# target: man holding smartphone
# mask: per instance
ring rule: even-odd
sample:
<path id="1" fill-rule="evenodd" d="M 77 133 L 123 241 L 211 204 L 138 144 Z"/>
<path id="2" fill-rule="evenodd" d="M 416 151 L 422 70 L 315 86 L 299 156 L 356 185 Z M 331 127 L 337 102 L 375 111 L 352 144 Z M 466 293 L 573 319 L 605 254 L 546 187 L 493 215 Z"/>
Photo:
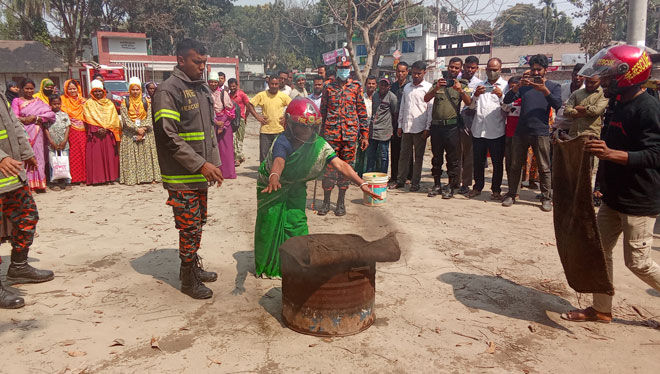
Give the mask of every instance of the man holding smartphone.
<path id="1" fill-rule="evenodd" d="M 459 119 L 461 102 L 470 106 L 471 98 L 465 91 L 469 81 L 457 78 L 462 68 L 462 60 L 454 56 L 449 62 L 446 72 L 442 72 L 444 77 L 436 81 L 423 99 L 427 102 L 433 100 L 432 119 L 429 134 L 431 138 L 432 150 L 432 173 L 434 180 L 434 185 L 428 193 L 429 198 L 442 194 L 443 199 L 453 198 L 456 189 L 460 188 L 460 159 L 461 146 L 460 133 L 463 129 Z M 443 157 L 446 152 L 447 162 L 447 171 L 449 179 L 449 185 L 442 189 L 441 180 Z"/>
<path id="2" fill-rule="evenodd" d="M 531 57 L 529 61 L 531 76 L 521 80 L 521 85 L 516 85 L 504 96 L 503 103 L 508 104 L 512 103 L 519 98 L 521 99 L 521 111 L 519 121 L 512 142 L 512 157 L 510 178 L 508 182 L 509 190 L 502 203 L 503 207 L 510 207 L 515 203 L 515 199 L 520 183 L 522 166 L 526 159 L 529 146 L 531 146 L 537 159 L 542 195 L 541 200 L 542 204 L 541 209 L 546 212 L 550 212 L 552 208 L 550 193 L 551 188 L 549 120 L 551 108 L 557 110 L 562 106 L 561 95 L 561 86 L 557 83 L 545 80 L 546 70 L 548 66 L 548 58 L 544 55 L 538 54 Z"/>
<path id="3" fill-rule="evenodd" d="M 470 191 L 470 186 L 472 185 L 473 173 L 473 148 L 472 137 L 469 132 L 476 114 L 475 110 L 465 105 L 461 112 L 461 119 L 463 122 L 463 127 L 464 131 L 460 131 L 460 172 L 461 186 L 458 192 L 460 194 L 467 195 Z M 479 68 L 479 59 L 475 56 L 467 56 L 464 62 L 460 78 L 468 82 L 465 91 L 471 98 L 478 85 L 484 83 L 477 75 Z"/>
<path id="4" fill-rule="evenodd" d="M 486 69 L 487 81 L 478 85 L 474 93 L 470 107 L 477 112 L 471 126 L 474 167 L 474 186 L 468 197 L 472 198 L 480 195 L 485 185 L 484 167 L 489 151 L 493 166 L 493 174 L 491 186 L 491 200 L 501 200 L 501 185 L 503 176 L 505 144 L 505 123 L 506 115 L 501 107 L 504 94 L 507 90 L 508 84 L 501 76 L 501 67 L 502 63 L 499 58 L 495 57 L 488 61 Z"/>

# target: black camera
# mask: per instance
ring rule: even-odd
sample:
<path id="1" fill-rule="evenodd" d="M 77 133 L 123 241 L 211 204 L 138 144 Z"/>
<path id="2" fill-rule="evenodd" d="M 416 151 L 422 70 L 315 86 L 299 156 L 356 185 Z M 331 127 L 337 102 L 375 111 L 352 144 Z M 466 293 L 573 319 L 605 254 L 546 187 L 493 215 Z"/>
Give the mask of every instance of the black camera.
<path id="1" fill-rule="evenodd" d="M 453 87 L 455 84 L 455 80 L 453 79 L 446 79 L 446 83 L 447 87 Z"/>

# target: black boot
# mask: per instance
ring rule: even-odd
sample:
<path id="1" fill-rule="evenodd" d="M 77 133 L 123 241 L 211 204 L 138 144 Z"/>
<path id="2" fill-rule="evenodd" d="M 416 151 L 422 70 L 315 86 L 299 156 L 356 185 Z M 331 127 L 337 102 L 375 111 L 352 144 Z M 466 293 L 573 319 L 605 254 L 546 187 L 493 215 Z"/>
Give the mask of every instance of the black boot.
<path id="1" fill-rule="evenodd" d="M 455 189 L 449 186 L 445 186 L 445 187 L 442 191 L 442 199 L 450 199 L 454 197 Z"/>
<path id="2" fill-rule="evenodd" d="M 0 282 L 0 308 L 5 309 L 15 309 L 20 308 L 24 306 L 24 299 L 10 292 L 3 287 Z"/>
<path id="3" fill-rule="evenodd" d="M 338 198 L 335 213 L 336 216 L 345 216 L 346 214 L 345 203 L 345 199 L 346 189 L 339 189 L 338 194 Z"/>
<path id="4" fill-rule="evenodd" d="M 196 255 L 196 257 L 193 261 L 193 268 L 201 282 L 213 282 L 217 280 L 217 273 L 204 270 L 202 260 L 200 256 Z"/>
<path id="5" fill-rule="evenodd" d="M 318 208 L 317 214 L 321 216 L 327 215 L 330 209 L 330 199 L 332 191 L 333 190 L 324 190 L 324 200 L 322 205 L 321 206 L 319 210 Z"/>
<path id="6" fill-rule="evenodd" d="M 181 292 L 195 299 L 206 299 L 211 298 L 213 294 L 212 290 L 205 286 L 200 279 L 195 270 L 194 261 L 186 263 L 182 262 L 180 269 L 181 288 Z"/>
<path id="7" fill-rule="evenodd" d="M 441 178 L 439 177 L 434 177 L 434 185 L 428 193 L 427 196 L 430 197 L 434 197 L 441 194 L 442 192 Z"/>
<path id="8" fill-rule="evenodd" d="M 39 283 L 49 281 L 54 279 L 54 273 L 49 270 L 40 270 L 35 268 L 28 264 L 27 260 L 28 254 L 28 250 L 16 251 L 12 249 L 11 256 L 11 263 L 8 269 L 7 276 L 7 280 L 13 283 Z"/>

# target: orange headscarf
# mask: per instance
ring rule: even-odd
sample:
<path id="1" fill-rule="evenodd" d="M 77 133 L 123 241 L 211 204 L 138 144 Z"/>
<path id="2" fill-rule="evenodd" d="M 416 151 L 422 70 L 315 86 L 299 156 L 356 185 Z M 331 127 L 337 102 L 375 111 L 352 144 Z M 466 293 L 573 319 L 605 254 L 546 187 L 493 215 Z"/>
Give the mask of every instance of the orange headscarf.
<path id="1" fill-rule="evenodd" d="M 142 90 L 139 84 L 131 84 L 129 87 L 129 92 L 134 85 L 140 89 L 140 94 L 136 97 L 129 95 L 129 108 L 127 108 L 128 115 L 131 120 L 135 120 L 138 119 L 143 120 L 147 118 L 147 113 L 144 107 L 142 99 Z"/>
<path id="2" fill-rule="evenodd" d="M 97 99 L 92 95 L 90 100 L 87 100 L 84 105 L 83 113 L 85 122 L 91 125 L 103 128 L 110 131 L 114 134 L 116 142 L 121 140 L 121 127 L 120 120 L 113 102 L 105 97 L 105 91 L 96 87 L 92 92 L 92 93 L 97 90 L 104 92 L 103 98 Z"/>
<path id="3" fill-rule="evenodd" d="M 76 119 L 84 122 L 83 109 L 83 105 L 86 100 L 82 97 L 82 93 L 81 86 L 77 82 L 72 79 L 65 81 L 64 88 L 64 93 L 61 97 L 61 110 L 67 113 L 71 119 Z M 74 97 L 68 95 L 68 88 L 71 83 L 75 83 L 78 91 L 78 96 Z"/>

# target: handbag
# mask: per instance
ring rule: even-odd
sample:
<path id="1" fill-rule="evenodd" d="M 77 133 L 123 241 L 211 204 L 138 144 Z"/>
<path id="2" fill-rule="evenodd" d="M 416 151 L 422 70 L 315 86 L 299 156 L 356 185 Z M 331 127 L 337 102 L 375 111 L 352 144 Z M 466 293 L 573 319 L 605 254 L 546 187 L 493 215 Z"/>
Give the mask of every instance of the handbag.
<path id="1" fill-rule="evenodd" d="M 49 160 L 51 167 L 52 171 L 51 176 L 51 182 L 61 179 L 71 179 L 69 161 L 69 156 L 65 154 L 60 151 L 56 151 L 50 154 Z"/>
<path id="2" fill-rule="evenodd" d="M 224 109 L 223 110 L 223 114 L 227 115 L 227 120 L 230 121 L 233 133 L 237 131 L 240 125 L 240 121 L 241 117 L 240 108 L 235 101 L 231 100 L 233 105 L 233 109 L 229 109 L 225 106 L 224 99 L 224 89 L 221 95 L 220 94 L 222 104 Z"/>

